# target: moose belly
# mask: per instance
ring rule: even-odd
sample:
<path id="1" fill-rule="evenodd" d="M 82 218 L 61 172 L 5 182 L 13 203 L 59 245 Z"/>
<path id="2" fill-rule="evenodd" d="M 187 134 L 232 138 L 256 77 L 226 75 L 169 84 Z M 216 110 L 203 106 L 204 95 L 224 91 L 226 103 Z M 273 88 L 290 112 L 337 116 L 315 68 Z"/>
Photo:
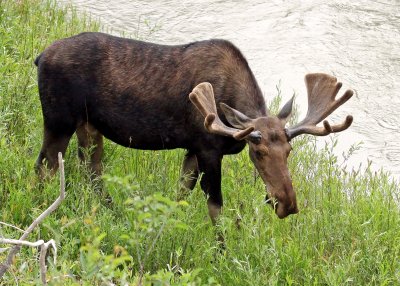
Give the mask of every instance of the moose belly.
<path id="1" fill-rule="evenodd" d="M 123 112 L 119 114 L 115 113 L 113 114 L 92 116 L 89 119 L 90 123 L 107 138 L 116 143 L 123 146 L 133 148 L 147 150 L 156 150 L 180 148 L 186 148 L 187 134 L 186 136 L 187 131 L 183 123 L 171 117 L 161 118 L 157 115 L 149 116 L 145 114 L 136 114 L 134 111 L 129 114 L 124 114 Z"/>

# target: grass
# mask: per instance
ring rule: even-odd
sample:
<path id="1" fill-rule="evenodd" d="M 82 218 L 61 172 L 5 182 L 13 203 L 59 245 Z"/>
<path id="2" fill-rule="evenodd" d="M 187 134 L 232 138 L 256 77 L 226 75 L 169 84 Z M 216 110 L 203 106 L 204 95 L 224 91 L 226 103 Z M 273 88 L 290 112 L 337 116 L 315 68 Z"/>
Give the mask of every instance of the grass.
<path id="1" fill-rule="evenodd" d="M 280 221 L 265 203 L 262 181 L 254 175 L 254 169 L 246 152 L 224 158 L 222 187 L 225 200 L 224 212 L 218 227 L 226 236 L 226 250 L 222 253 L 218 250 L 215 231 L 208 218 L 205 198 L 198 185 L 187 198 L 187 202 L 175 202 L 180 167 L 184 152 L 180 150 L 159 152 L 130 150 L 107 141 L 105 145 L 104 172 L 104 189 L 113 199 L 113 204 L 107 204 L 103 193 L 95 190 L 99 182 L 91 181 L 87 168 L 78 162 L 76 139 L 72 140 L 65 158 L 66 163 L 67 197 L 58 210 L 47 218 L 42 225 L 31 234 L 30 240 L 54 238 L 58 242 L 59 254 L 57 265 L 49 265 L 48 276 L 52 285 L 135 285 L 141 280 L 147 285 L 386 285 L 400 285 L 400 231 L 399 186 L 386 172 L 375 173 L 368 169 L 349 172 L 337 163 L 338 159 L 333 153 L 335 140 L 318 150 L 312 137 L 302 137 L 294 141 L 294 150 L 290 157 L 290 167 L 301 213 Z M 72 8 L 60 9 L 51 1 L 0 1 L 0 220 L 25 229 L 58 195 L 58 177 L 41 184 L 34 172 L 33 166 L 42 142 L 42 117 L 36 82 L 36 71 L 33 60 L 51 41 L 85 31 L 99 30 L 99 24 L 77 16 Z M 24 248 L 4 278 L 3 285 L 23 285 L 40 283 L 36 249 Z M 17 238 L 21 234 L 12 228 L 0 227 L 0 237 Z M 7 256 L 4 251 L 0 256 L 0 262 Z"/>

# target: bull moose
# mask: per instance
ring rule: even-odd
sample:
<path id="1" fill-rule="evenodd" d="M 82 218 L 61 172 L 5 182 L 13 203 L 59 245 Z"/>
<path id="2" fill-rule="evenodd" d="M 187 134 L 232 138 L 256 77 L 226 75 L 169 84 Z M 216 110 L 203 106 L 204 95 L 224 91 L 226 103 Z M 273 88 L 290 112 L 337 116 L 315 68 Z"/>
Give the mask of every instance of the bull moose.
<path id="1" fill-rule="evenodd" d="M 86 152 L 82 152 L 82 148 L 92 148 L 89 160 L 94 173 L 100 174 L 103 149 L 103 136 L 125 147 L 149 150 L 183 148 L 187 150 L 181 172 L 183 185 L 189 189 L 193 189 L 201 172 L 201 187 L 208 197 L 207 201 L 210 218 L 215 223 L 223 204 L 221 189 L 221 163 L 224 155 L 239 153 L 248 143 L 250 157 L 266 186 L 267 195 L 276 199 L 275 211 L 279 219 L 298 212 L 296 199 L 287 165 L 287 159 L 291 149 L 290 140 L 301 134 L 309 134 L 321 136 L 347 129 L 352 123 L 352 116 L 348 115 L 341 124 L 331 125 L 324 119 L 349 99 L 354 93 L 348 89 L 341 98 L 335 99 L 341 85 L 335 77 L 320 73 L 306 75 L 305 80 L 308 92 L 308 112 L 302 122 L 290 127 L 285 127 L 292 110 L 293 98 L 287 102 L 276 116 L 268 112 L 263 95 L 245 58 L 239 50 L 230 41 L 214 39 L 196 42 L 183 45 L 161 45 L 99 33 L 89 32 L 56 41 L 37 57 L 35 63 L 38 68 L 38 83 L 44 121 L 44 137 L 42 147 L 35 166 L 42 176 L 46 165 L 53 173 L 57 167 L 57 152 L 64 153 L 73 133 L 77 134 L 80 158 L 84 160 Z M 316 126 L 323 120 L 322 126 Z"/>

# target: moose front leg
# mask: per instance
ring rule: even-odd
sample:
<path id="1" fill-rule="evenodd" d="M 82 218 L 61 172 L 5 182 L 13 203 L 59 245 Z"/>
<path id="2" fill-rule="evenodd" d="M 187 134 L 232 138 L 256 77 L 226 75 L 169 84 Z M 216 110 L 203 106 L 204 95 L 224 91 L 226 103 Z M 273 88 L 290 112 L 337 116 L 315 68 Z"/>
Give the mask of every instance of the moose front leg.
<path id="1" fill-rule="evenodd" d="M 211 153 L 201 154 L 197 155 L 199 169 L 203 174 L 200 183 L 202 189 L 208 197 L 207 203 L 208 207 L 209 215 L 214 225 L 216 224 L 218 217 L 221 213 L 222 209 L 223 201 L 221 190 L 221 169 L 222 155 Z"/>

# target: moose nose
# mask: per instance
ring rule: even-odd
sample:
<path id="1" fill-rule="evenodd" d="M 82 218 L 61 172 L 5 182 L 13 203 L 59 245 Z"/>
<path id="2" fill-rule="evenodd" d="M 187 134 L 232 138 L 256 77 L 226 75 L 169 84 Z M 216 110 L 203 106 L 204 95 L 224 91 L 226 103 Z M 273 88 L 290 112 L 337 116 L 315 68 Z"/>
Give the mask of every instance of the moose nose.
<path id="1" fill-rule="evenodd" d="M 299 211 L 297 205 L 294 205 L 294 207 L 290 208 L 288 212 L 289 216 L 291 214 L 297 214 Z"/>
<path id="2" fill-rule="evenodd" d="M 275 209 L 275 211 L 279 218 L 284 218 L 291 214 L 297 214 L 299 211 L 296 202 L 293 202 L 288 206 L 280 202 L 275 201 L 267 194 L 265 198 L 265 202 Z"/>
<path id="3" fill-rule="evenodd" d="M 290 215 L 292 214 L 296 214 L 299 212 L 298 208 L 296 204 L 292 204 L 288 207 L 280 203 L 278 203 L 275 209 L 276 215 L 281 219 L 285 218 Z"/>

